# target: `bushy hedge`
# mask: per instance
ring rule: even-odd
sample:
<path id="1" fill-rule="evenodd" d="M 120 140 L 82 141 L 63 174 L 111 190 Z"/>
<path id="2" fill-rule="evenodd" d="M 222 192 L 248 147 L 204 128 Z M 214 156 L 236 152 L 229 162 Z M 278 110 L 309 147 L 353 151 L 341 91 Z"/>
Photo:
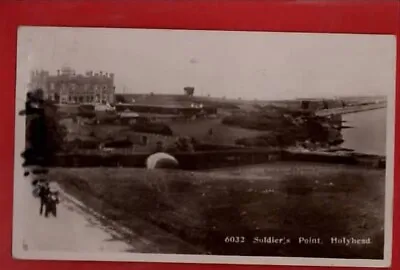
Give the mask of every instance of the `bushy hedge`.
<path id="1" fill-rule="evenodd" d="M 168 146 L 167 145 L 166 152 L 170 153 L 183 152 L 193 152 L 195 151 L 195 147 L 197 143 L 195 140 L 188 137 L 178 137 L 174 143 Z"/>
<path id="2" fill-rule="evenodd" d="M 65 143 L 65 150 L 70 151 L 76 150 L 79 149 L 98 149 L 100 144 L 100 141 L 94 140 L 89 140 L 75 139 L 75 140 L 68 142 Z"/>
<path id="3" fill-rule="evenodd" d="M 153 133 L 157 134 L 170 136 L 174 134 L 173 133 L 171 129 L 168 125 L 161 123 L 155 123 L 147 122 L 145 123 L 136 123 L 131 126 L 132 130 L 137 131 L 135 132 Z"/>
<path id="4" fill-rule="evenodd" d="M 133 142 L 127 139 L 123 140 L 117 140 L 111 141 L 104 143 L 104 147 L 115 148 L 129 148 L 133 146 Z"/>
<path id="5" fill-rule="evenodd" d="M 254 137 L 244 138 L 242 138 L 238 139 L 234 142 L 238 145 L 253 147 L 257 146 L 261 147 L 278 146 L 279 144 L 277 136 L 274 134 L 270 134 L 272 135 L 266 135 Z"/>

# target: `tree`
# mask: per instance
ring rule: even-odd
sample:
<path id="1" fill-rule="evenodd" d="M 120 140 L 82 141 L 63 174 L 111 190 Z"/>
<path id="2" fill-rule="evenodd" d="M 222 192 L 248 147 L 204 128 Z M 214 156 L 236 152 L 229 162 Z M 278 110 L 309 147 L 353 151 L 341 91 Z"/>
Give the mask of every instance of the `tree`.
<path id="1" fill-rule="evenodd" d="M 50 101 L 43 98 L 43 92 L 41 89 L 37 89 L 27 95 L 27 99 L 25 113 L 27 121 L 26 122 L 26 150 L 22 154 L 25 159 L 25 163 L 39 165 L 46 165 L 50 164 L 55 154 L 64 148 L 64 139 L 66 135 L 66 128 L 60 124 L 56 106 Z"/>
<path id="2" fill-rule="evenodd" d="M 326 100 L 324 100 L 322 101 L 323 105 L 323 109 L 328 109 L 329 108 L 328 101 Z"/>
<path id="3" fill-rule="evenodd" d="M 195 139 L 194 138 L 184 137 L 178 137 L 176 141 L 171 145 L 168 147 L 167 151 L 170 152 L 174 153 L 175 152 L 194 152 L 195 150 L 195 144 L 197 143 Z"/>
<path id="4" fill-rule="evenodd" d="M 187 96 L 193 96 L 194 94 L 195 88 L 190 86 L 186 86 L 188 87 L 184 87 L 184 91 Z"/>
<path id="5" fill-rule="evenodd" d="M 115 102 L 118 103 L 126 103 L 125 97 L 121 95 L 115 95 Z"/>
<path id="6" fill-rule="evenodd" d="M 301 109 L 306 110 L 308 110 L 310 106 L 310 102 L 308 101 L 302 101 L 301 104 Z"/>

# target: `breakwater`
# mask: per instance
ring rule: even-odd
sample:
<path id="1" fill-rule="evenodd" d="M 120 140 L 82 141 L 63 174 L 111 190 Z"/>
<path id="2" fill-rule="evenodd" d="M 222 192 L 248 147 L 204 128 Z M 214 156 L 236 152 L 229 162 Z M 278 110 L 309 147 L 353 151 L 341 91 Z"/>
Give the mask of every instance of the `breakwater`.
<path id="1" fill-rule="evenodd" d="M 320 110 L 316 112 L 316 115 L 321 116 L 336 115 L 341 114 L 339 115 L 346 114 L 355 113 L 365 111 L 380 109 L 388 107 L 387 106 L 387 104 L 382 102 L 383 103 L 377 103 L 365 105 L 352 106 L 340 108 L 336 108 Z"/>

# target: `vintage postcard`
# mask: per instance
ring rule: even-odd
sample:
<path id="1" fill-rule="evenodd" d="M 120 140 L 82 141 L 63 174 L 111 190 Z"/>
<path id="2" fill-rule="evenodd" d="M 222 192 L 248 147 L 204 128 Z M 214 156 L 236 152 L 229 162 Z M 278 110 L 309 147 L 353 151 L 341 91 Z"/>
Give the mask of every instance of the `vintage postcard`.
<path id="1" fill-rule="evenodd" d="M 333 34 L 135 29 L 45 27 L 23 26 L 18 32 L 15 144 L 15 179 L 13 235 L 13 257 L 23 259 L 246 264 L 385 267 L 391 264 L 393 180 L 396 38 L 389 35 Z"/>

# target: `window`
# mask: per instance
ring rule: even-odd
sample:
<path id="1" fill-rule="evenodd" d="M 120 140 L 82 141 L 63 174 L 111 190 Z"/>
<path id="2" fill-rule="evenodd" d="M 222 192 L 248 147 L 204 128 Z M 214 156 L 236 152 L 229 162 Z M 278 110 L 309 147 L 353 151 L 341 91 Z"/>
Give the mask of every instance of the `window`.
<path id="1" fill-rule="evenodd" d="M 50 90 L 55 90 L 55 83 L 53 82 L 51 83 L 50 84 Z"/>

